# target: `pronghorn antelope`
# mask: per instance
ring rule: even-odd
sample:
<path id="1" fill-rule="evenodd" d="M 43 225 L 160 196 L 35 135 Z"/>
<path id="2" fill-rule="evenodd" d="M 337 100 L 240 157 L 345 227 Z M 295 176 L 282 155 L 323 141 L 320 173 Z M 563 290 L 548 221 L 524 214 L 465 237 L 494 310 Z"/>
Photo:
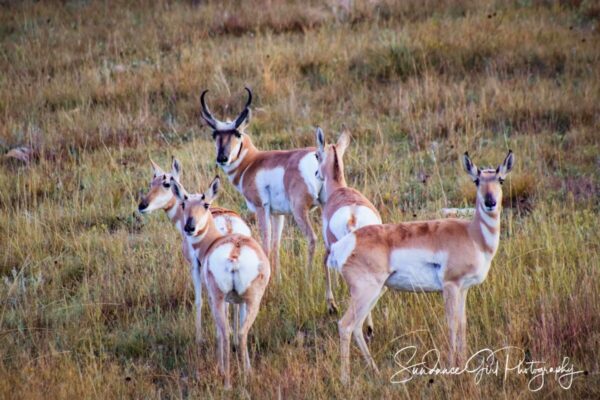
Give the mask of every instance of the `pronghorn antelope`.
<path id="1" fill-rule="evenodd" d="M 324 182 L 323 192 L 323 199 L 324 203 L 322 212 L 323 234 L 326 252 L 323 262 L 326 278 L 326 296 L 329 312 L 338 312 L 331 287 L 330 273 L 326 263 L 331 246 L 349 233 L 364 226 L 382 223 L 381 216 L 371 202 L 358 191 L 347 186 L 344 173 L 343 157 L 350 140 L 349 135 L 344 131 L 340 136 L 336 144 L 325 146 L 324 132 L 318 127 L 316 132 L 317 148 L 317 157 L 319 161 L 318 178 Z M 373 333 L 373 325 L 370 312 L 367 323 L 367 338 L 371 338 Z"/>
<path id="2" fill-rule="evenodd" d="M 151 160 L 153 175 L 148 193 L 143 197 L 138 207 L 139 213 L 148 214 L 155 210 L 161 209 L 165 211 L 169 219 L 181 234 L 183 238 L 182 249 L 183 254 L 190 267 L 194 287 L 196 314 L 196 339 L 198 343 L 202 342 L 201 318 L 202 298 L 202 289 L 199 269 L 190 249 L 186 242 L 184 230 L 184 213 L 179 200 L 173 193 L 171 187 L 171 178 L 179 182 L 182 167 L 177 159 L 173 157 L 171 172 L 166 174 L 155 162 Z M 236 233 L 251 236 L 251 229 L 238 214 L 225 208 L 211 207 L 211 212 L 217 227 L 222 234 L 231 234 Z M 234 314 L 235 322 L 238 312 L 237 307 L 235 307 Z M 236 322 L 234 332 L 238 326 Z"/>
<path id="3" fill-rule="evenodd" d="M 283 151 L 260 151 L 253 144 L 248 134 L 244 132 L 250 118 L 251 91 L 247 87 L 248 99 L 243 111 L 233 122 L 224 122 L 216 120 L 205 103 L 206 90 L 201 94 L 202 117 L 213 131 L 217 155 L 216 161 L 227 174 L 229 179 L 245 199 L 249 209 L 256 214 L 262 237 L 263 250 L 272 258 L 273 268 L 277 270 L 279 266 L 279 246 L 284 223 L 284 215 L 291 214 L 308 242 L 308 266 L 312 267 L 316 241 L 316 237 L 309 218 L 309 209 L 320 204 L 319 197 L 323 183 L 315 176 L 318 166 L 315 154 L 315 148 L 306 148 Z"/>
<path id="4" fill-rule="evenodd" d="M 350 336 L 354 334 L 355 339 L 366 361 L 374 370 L 378 371 L 362 335 L 361 328 L 364 320 L 381 295 L 385 287 L 403 291 L 420 292 L 434 291 L 443 293 L 449 334 L 449 363 L 457 366 L 463 359 L 466 348 L 466 298 L 469 287 L 484 282 L 499 244 L 502 193 L 501 184 L 514 165 L 514 156 L 510 150 L 503 163 L 496 169 L 477 169 L 466 152 L 463 161 L 464 168 L 477 186 L 476 211 L 473 220 L 446 219 L 417 222 L 366 226 L 346 236 L 333 245 L 327 262 L 328 266 L 340 271 L 348 285 L 351 297 L 349 308 L 338 324 L 340 337 L 341 357 L 341 377 L 343 382 L 348 382 L 350 369 Z"/>
<path id="5" fill-rule="evenodd" d="M 202 281 L 207 289 L 210 306 L 217 329 L 218 343 L 218 363 L 225 380 L 225 387 L 230 388 L 229 337 L 229 325 L 226 314 L 226 303 L 241 304 L 241 328 L 238 338 L 243 365 L 244 373 L 249 373 L 251 368 L 247 347 L 247 335 L 258 313 L 259 307 L 270 276 L 270 265 L 267 257 L 258 243 L 250 237 L 238 234 L 224 235 L 218 230 L 209 209 L 211 203 L 216 197 L 220 183 L 217 176 L 204 194 L 187 194 L 177 180 L 171 179 L 173 192 L 183 204 L 185 224 L 184 230 L 195 257 L 202 266 Z"/>

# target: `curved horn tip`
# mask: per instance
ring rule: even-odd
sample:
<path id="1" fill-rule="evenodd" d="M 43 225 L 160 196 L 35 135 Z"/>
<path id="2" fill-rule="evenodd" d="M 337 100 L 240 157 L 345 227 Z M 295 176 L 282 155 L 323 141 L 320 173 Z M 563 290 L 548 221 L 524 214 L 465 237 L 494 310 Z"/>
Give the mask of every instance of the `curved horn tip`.
<path id="1" fill-rule="evenodd" d="M 200 100 L 202 105 L 206 108 L 205 97 L 206 93 L 210 90 L 206 89 L 201 93 Z"/>
<path id="2" fill-rule="evenodd" d="M 468 151 L 465 151 L 464 155 L 468 157 L 469 157 Z"/>
<path id="3" fill-rule="evenodd" d="M 511 153 L 513 153 L 512 149 L 509 149 L 508 151 L 509 155 Z"/>
<path id="4" fill-rule="evenodd" d="M 248 94 L 248 99 L 245 107 L 247 107 L 251 104 L 253 95 L 252 96 L 252 91 L 246 86 L 244 87 Z"/>

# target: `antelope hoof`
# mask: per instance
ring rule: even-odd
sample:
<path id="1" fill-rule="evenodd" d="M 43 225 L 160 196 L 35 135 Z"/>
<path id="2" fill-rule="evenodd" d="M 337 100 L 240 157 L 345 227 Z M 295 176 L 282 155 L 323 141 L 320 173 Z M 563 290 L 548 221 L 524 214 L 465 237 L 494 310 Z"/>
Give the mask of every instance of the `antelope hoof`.
<path id="1" fill-rule="evenodd" d="M 328 301 L 328 313 L 331 315 L 338 315 L 339 311 L 338 307 L 337 306 L 334 301 Z"/>
<path id="2" fill-rule="evenodd" d="M 374 333 L 373 328 L 372 326 L 367 326 L 366 331 L 364 334 L 365 342 L 366 340 L 367 344 L 371 343 L 374 337 Z"/>

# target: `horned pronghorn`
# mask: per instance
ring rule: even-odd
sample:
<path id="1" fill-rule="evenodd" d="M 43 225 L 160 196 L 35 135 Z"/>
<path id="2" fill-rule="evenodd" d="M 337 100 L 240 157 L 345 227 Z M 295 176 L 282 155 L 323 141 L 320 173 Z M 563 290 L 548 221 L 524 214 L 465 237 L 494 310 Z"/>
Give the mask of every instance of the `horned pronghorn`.
<path id="1" fill-rule="evenodd" d="M 315 176 L 318 166 L 315 154 L 315 148 L 306 148 L 283 151 L 279 150 L 269 151 L 260 151 L 253 144 L 249 136 L 244 131 L 250 119 L 250 106 L 253 95 L 247 87 L 248 99 L 243 111 L 233 122 L 223 122 L 214 118 L 205 103 L 206 90 L 201 94 L 202 117 L 213 131 L 217 155 L 216 161 L 227 174 L 229 179 L 245 199 L 249 209 L 256 213 L 259 227 L 261 232 L 263 249 L 269 257 L 272 252 L 273 269 L 279 269 L 279 247 L 285 215 L 291 214 L 308 242 L 308 266 L 312 266 L 316 241 L 316 237 L 309 218 L 309 209 L 320 204 L 319 197 L 323 183 Z"/>
<path id="2" fill-rule="evenodd" d="M 202 297 L 202 290 L 200 274 L 197 264 L 186 241 L 186 236 L 184 232 L 184 213 L 179 200 L 173 193 L 171 187 L 171 178 L 180 181 L 181 167 L 177 159 L 173 158 L 170 173 L 164 172 L 155 162 L 151 160 L 153 175 L 148 193 L 143 197 L 138 207 L 139 213 L 148 214 L 155 210 L 161 209 L 165 211 L 169 219 L 181 234 L 183 239 L 182 250 L 184 257 L 190 266 L 194 289 L 196 313 L 196 340 L 199 344 L 202 340 L 201 319 Z M 211 207 L 210 209 L 217 227 L 223 234 L 231 234 L 236 233 L 251 236 L 251 229 L 238 214 L 225 208 Z M 235 322 L 240 311 L 235 306 L 234 314 Z M 236 322 L 234 331 L 239 327 Z"/>
<path id="3" fill-rule="evenodd" d="M 344 173 L 343 157 L 351 138 L 347 132 L 343 132 L 338 139 L 337 143 L 326 147 L 324 133 L 319 127 L 316 132 L 317 150 L 317 157 L 319 161 L 318 178 L 324 182 L 323 193 L 323 199 L 324 203 L 322 211 L 323 234 L 325 245 L 325 254 L 323 262 L 326 279 L 326 296 L 329 312 L 338 312 L 331 288 L 330 274 L 326 262 L 331 246 L 349 233 L 364 226 L 382 223 L 380 214 L 370 201 L 358 191 L 347 186 Z M 367 318 L 367 338 L 371 339 L 373 332 L 373 325 L 370 312 Z"/>
<path id="4" fill-rule="evenodd" d="M 195 257 L 202 266 L 202 280 L 207 290 L 211 309 L 217 329 L 218 343 L 218 358 L 220 370 L 224 375 L 225 387 L 230 387 L 229 346 L 229 325 L 226 314 L 226 303 L 241 304 L 241 328 L 238 339 L 242 358 L 244 373 L 249 373 L 251 368 L 247 347 L 247 335 L 258 313 L 259 307 L 270 276 L 270 265 L 267 257 L 258 243 L 250 237 L 238 234 L 224 235 L 218 230 L 209 209 L 211 203 L 216 197 L 221 181 L 216 177 L 204 194 L 188 195 L 178 182 L 172 178 L 172 190 L 182 203 L 185 222 L 184 230 Z"/>
<path id="5" fill-rule="evenodd" d="M 350 368 L 350 336 L 354 334 L 355 339 L 366 361 L 374 370 L 378 371 L 362 335 L 361 327 L 365 318 L 380 297 L 385 287 L 403 291 L 422 292 L 434 291 L 443 293 L 449 333 L 449 363 L 454 366 L 463 359 L 466 345 L 466 298 L 468 287 L 484 282 L 499 244 L 501 203 L 502 199 L 501 184 L 514 165 L 514 156 L 510 150 L 504 161 L 497 169 L 478 170 L 465 152 L 463 162 L 464 168 L 477 186 L 476 211 L 473 220 L 446 219 L 396 224 L 374 225 L 363 227 L 346 236 L 333 245 L 327 262 L 328 266 L 340 271 L 348 285 L 351 298 L 348 310 L 339 322 L 339 329 L 341 353 L 341 379 L 348 383 Z"/>

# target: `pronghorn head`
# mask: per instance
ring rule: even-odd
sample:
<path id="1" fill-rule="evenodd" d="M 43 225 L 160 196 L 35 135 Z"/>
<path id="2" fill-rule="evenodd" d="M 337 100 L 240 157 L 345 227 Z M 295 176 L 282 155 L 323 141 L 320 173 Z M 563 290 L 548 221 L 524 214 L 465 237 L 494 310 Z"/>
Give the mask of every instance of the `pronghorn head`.
<path id="1" fill-rule="evenodd" d="M 336 144 L 326 145 L 323 131 L 318 127 L 316 131 L 317 150 L 316 155 L 319 165 L 316 175 L 320 180 L 324 181 L 328 179 L 335 181 L 343 180 L 344 174 L 343 156 L 350 142 L 350 136 L 348 132 L 344 130 L 340 135 Z"/>
<path id="2" fill-rule="evenodd" d="M 463 158 L 463 166 L 477 187 L 477 200 L 483 207 L 486 212 L 495 212 L 502 202 L 502 184 L 506 176 L 511 170 L 514 164 L 514 155 L 510 149 L 502 164 L 495 169 L 487 169 L 481 170 L 471 161 L 466 151 Z"/>
<path id="3" fill-rule="evenodd" d="M 209 209 L 210 205 L 217 196 L 220 184 L 220 177 L 215 177 L 211 183 L 207 191 L 202 194 L 188 194 L 178 181 L 172 179 L 172 192 L 180 200 L 184 213 L 184 232 L 189 236 L 198 236 L 201 232 L 205 232 L 211 213 Z"/>
<path id="4" fill-rule="evenodd" d="M 208 90 L 204 90 L 200 97 L 201 103 L 201 116 L 205 121 L 213 130 L 212 136 L 215 141 L 217 154 L 217 163 L 222 166 L 226 166 L 232 163 L 238 158 L 242 151 L 244 130 L 249 122 L 251 116 L 250 107 L 252 100 L 252 93 L 250 89 L 246 87 L 245 89 L 249 95 L 244 109 L 234 121 L 226 122 L 217 120 L 212 114 L 206 104 L 205 97 Z"/>
<path id="5" fill-rule="evenodd" d="M 175 158 L 172 159 L 172 168 L 170 173 L 165 173 L 154 161 L 150 160 L 152 165 L 153 175 L 148 193 L 144 196 L 139 204 L 138 209 L 141 213 L 149 213 L 158 209 L 165 209 L 175 204 L 175 198 L 171 190 L 171 179 L 179 180 L 181 169 L 179 161 Z"/>

